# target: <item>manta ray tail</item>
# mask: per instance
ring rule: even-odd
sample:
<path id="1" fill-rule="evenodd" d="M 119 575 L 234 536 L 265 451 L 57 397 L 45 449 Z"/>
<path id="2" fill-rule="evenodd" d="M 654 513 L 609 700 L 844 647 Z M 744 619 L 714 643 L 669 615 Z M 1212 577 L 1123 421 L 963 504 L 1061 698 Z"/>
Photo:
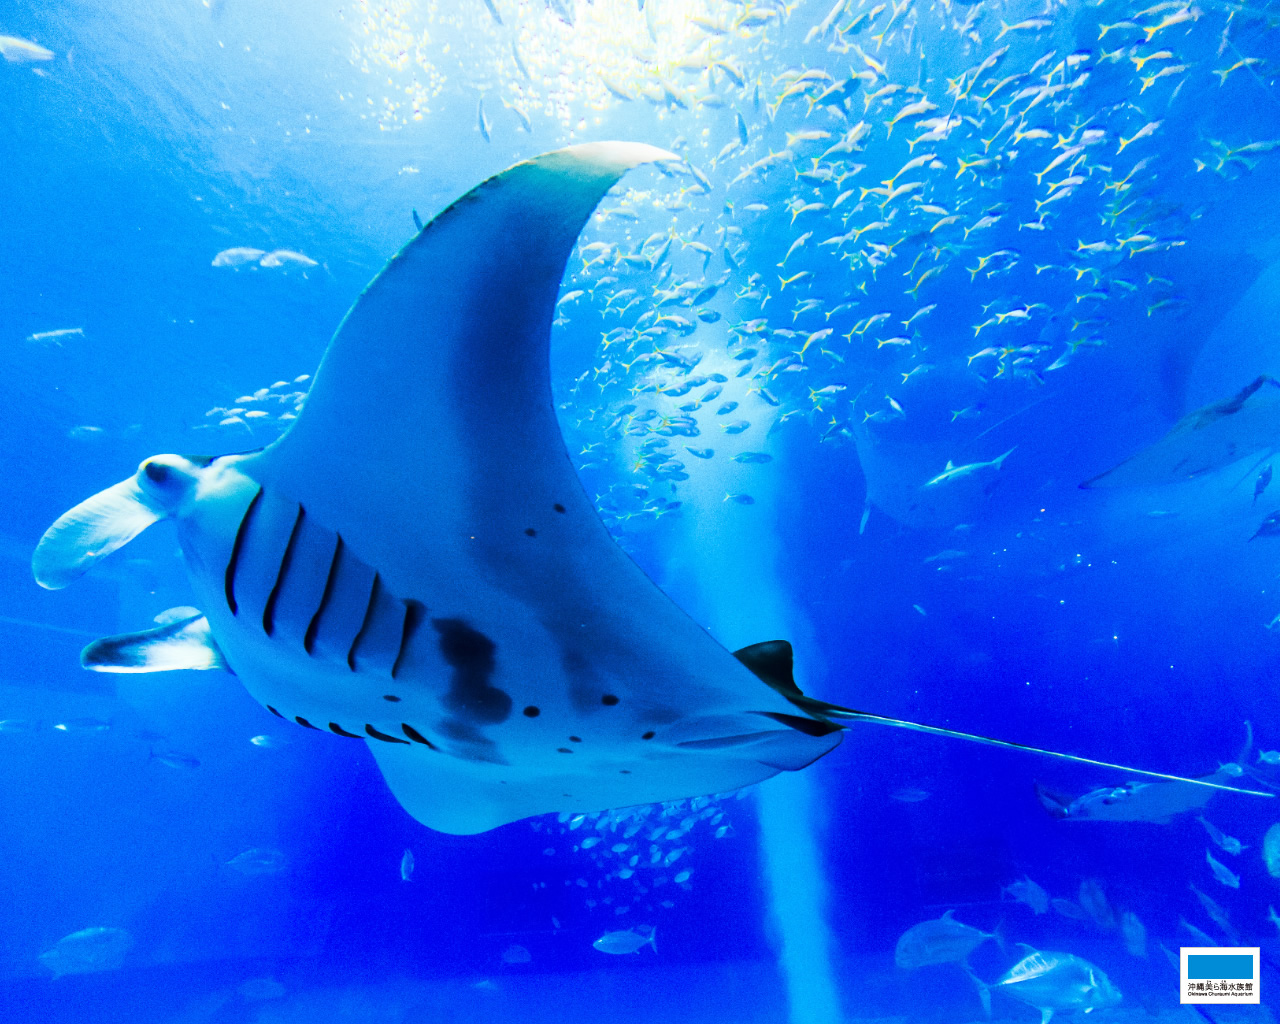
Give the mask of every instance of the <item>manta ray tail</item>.
<path id="1" fill-rule="evenodd" d="M 795 683 L 792 674 L 792 647 L 787 641 L 778 640 L 759 643 L 735 652 L 735 656 L 763 681 L 817 721 L 814 726 L 821 727 L 822 722 L 841 728 L 845 722 L 867 722 L 1050 757 L 1071 762 L 1106 768 L 1132 774 L 1257 796 L 1274 797 L 1273 793 L 1227 785 L 1212 781 L 1141 769 L 960 731 L 922 724 L 856 710 L 805 696 Z"/>
<path id="2" fill-rule="evenodd" d="M 36 581 L 45 589 L 61 589 L 79 577 L 100 560 L 126 544 L 155 522 L 164 517 L 138 485 L 135 477 L 131 477 L 83 501 L 61 516 L 43 535 L 33 555 L 32 566 Z"/>

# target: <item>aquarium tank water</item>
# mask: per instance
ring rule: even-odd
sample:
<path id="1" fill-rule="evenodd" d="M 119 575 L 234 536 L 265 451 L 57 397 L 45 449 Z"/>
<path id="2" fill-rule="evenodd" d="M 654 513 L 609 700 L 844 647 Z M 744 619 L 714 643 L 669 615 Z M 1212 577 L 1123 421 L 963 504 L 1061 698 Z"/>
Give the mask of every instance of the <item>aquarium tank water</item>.
<path id="1" fill-rule="evenodd" d="M 1250 0 L 0 0 L 0 437 L 0 1016 L 14 1024 L 392 1024 L 597 1021 L 609 1024 L 849 1024 L 856 1022 L 1273 1021 L 1280 988 L 1280 453 L 1280 3 Z"/>

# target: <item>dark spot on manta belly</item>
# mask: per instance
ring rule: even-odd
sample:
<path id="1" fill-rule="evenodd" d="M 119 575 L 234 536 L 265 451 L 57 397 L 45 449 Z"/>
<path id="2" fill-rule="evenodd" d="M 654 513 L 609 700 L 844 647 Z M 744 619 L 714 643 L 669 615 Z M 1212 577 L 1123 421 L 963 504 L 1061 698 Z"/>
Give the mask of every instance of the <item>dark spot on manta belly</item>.
<path id="1" fill-rule="evenodd" d="M 524 532 L 527 536 L 532 537 L 536 537 L 536 530 L 531 527 L 530 528 L 526 528 Z"/>
<path id="2" fill-rule="evenodd" d="M 537 706 L 530 705 L 524 708 L 523 713 L 526 717 L 533 718 L 538 717 L 540 710 Z"/>
<path id="3" fill-rule="evenodd" d="M 570 736 L 569 738 L 571 742 L 579 743 L 582 742 L 581 738 L 576 736 Z"/>
<path id="4" fill-rule="evenodd" d="M 617 696 L 610 694 L 602 695 L 601 702 L 607 706 L 614 706 L 619 703 L 619 699 Z"/>
<path id="5" fill-rule="evenodd" d="M 655 734 L 653 731 L 649 731 L 645 733 L 640 737 L 644 740 L 649 740 L 654 738 Z"/>
<path id="6" fill-rule="evenodd" d="M 451 710 L 475 722 L 494 724 L 505 721 L 511 712 L 512 701 L 508 693 L 490 685 L 489 681 L 495 667 L 495 645 L 491 639 L 459 619 L 433 619 L 432 623 L 438 634 L 441 655 L 453 670 L 449 691 L 444 698 L 445 705 Z"/>
<path id="7" fill-rule="evenodd" d="M 557 752 L 565 753 L 568 754 L 573 752 L 570 748 L 557 748 Z"/>
<path id="8" fill-rule="evenodd" d="M 392 702 L 400 702 L 401 698 L 397 696 L 393 695 L 384 695 L 383 698 L 385 701 Z"/>
<path id="9" fill-rule="evenodd" d="M 558 513 L 563 513 L 567 512 L 565 506 L 559 503 L 555 503 L 552 508 Z"/>

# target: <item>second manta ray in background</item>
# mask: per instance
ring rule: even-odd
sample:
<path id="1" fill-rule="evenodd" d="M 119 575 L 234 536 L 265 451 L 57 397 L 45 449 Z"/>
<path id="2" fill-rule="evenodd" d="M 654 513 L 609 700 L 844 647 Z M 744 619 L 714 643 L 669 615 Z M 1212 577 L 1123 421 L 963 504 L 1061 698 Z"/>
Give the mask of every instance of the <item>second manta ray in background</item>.
<path id="1" fill-rule="evenodd" d="M 1186 415 L 1166 435 L 1113 468 L 1080 484 L 1085 489 L 1159 485 L 1194 479 L 1261 452 L 1273 453 L 1280 442 L 1280 383 L 1265 375 L 1257 378 L 1232 398 L 1213 403 Z M 1265 483 L 1255 491 L 1255 499 L 1265 487 Z"/>
<path id="2" fill-rule="evenodd" d="M 439 831 L 466 835 L 546 812 L 583 812 L 730 791 L 809 764 L 839 744 L 846 721 L 869 721 L 1008 747 L 1017 745 L 849 710 L 802 695 L 792 678 L 790 644 L 773 640 L 730 654 L 662 593 L 612 540 L 575 475 L 554 413 L 548 366 L 549 337 L 560 279 L 579 232 L 601 198 L 631 167 L 678 159 L 649 145 L 600 143 L 570 147 L 515 165 L 473 189 L 430 222 L 395 256 L 352 307 L 326 351 L 303 411 L 287 433 L 264 450 L 216 457 L 156 456 L 143 462 L 135 475 L 71 509 L 46 532 L 32 559 L 36 579 L 47 588 L 61 588 L 159 519 L 173 519 L 200 608 L 152 630 L 96 641 L 82 653 L 86 668 L 118 672 L 226 668 L 272 713 L 301 726 L 367 741 L 393 794 L 414 818 Z"/>

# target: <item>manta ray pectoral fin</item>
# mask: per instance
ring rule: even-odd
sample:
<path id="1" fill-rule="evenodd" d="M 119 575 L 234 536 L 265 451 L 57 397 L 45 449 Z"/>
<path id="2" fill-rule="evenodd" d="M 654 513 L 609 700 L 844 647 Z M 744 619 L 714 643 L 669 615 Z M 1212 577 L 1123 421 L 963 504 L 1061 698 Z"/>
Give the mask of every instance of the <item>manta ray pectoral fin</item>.
<path id="1" fill-rule="evenodd" d="M 135 477 L 131 477 L 83 501 L 64 514 L 44 533 L 33 554 L 32 567 L 36 581 L 45 589 L 61 589 L 75 580 L 101 559 L 123 546 L 165 515 L 139 487 Z"/>
<path id="2" fill-rule="evenodd" d="M 124 673 L 140 673 L 182 670 L 229 669 L 210 632 L 207 618 L 198 613 L 168 622 L 154 629 L 100 639 L 87 646 L 81 654 L 82 667 L 94 671 Z"/>
<path id="3" fill-rule="evenodd" d="M 402 590 L 414 589 L 405 568 L 423 563 L 424 540 L 420 529 L 385 530 L 384 523 L 431 522 L 441 537 L 453 531 L 476 541 L 477 550 L 499 541 L 515 548 L 494 556 L 508 564 L 548 545 L 542 515 L 574 523 L 575 537 L 605 538 L 568 458 L 555 412 L 548 371 L 550 332 L 565 264 L 596 205 L 627 171 L 642 164 L 679 159 L 669 152 L 642 144 L 605 142 L 570 146 L 515 165 L 474 188 L 430 221 L 387 265 L 347 314 L 317 370 L 302 413 L 280 440 L 245 464 L 245 470 L 266 489 L 300 502 Z M 338 466 L 343 486 L 333 486 Z"/>

